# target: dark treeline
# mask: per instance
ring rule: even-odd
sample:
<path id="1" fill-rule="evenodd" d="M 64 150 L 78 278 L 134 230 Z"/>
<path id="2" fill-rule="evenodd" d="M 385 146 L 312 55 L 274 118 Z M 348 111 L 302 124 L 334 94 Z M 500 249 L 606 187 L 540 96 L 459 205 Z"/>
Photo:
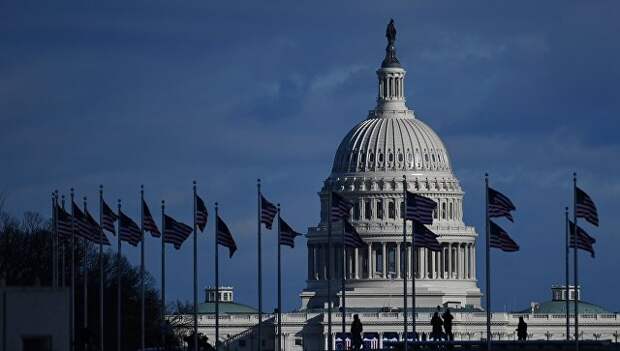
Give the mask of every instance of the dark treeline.
<path id="1" fill-rule="evenodd" d="M 75 254 L 76 303 L 75 317 L 77 349 L 82 349 L 85 342 L 90 344 L 89 350 L 99 350 L 100 313 L 99 308 L 100 284 L 100 258 L 103 262 L 104 330 L 104 349 L 116 349 L 117 319 L 117 273 L 120 268 L 122 310 L 121 314 L 122 332 L 121 342 L 124 350 L 140 349 L 141 279 L 140 266 L 134 266 L 123 256 L 117 266 L 116 242 L 112 236 L 114 250 L 104 246 L 103 255 L 99 257 L 99 247 L 76 237 Z M 52 223 L 38 214 L 30 212 L 25 213 L 22 219 L 18 219 L 2 211 L 2 205 L 0 200 L 0 286 L 52 286 Z M 166 329 L 168 344 L 177 345 L 188 330 L 189 324 L 181 318 L 176 318 L 171 321 L 171 327 L 162 328 L 159 292 L 155 287 L 155 281 L 149 273 L 145 271 L 145 338 L 147 347 L 160 346 L 162 338 L 160 333 Z M 60 286 L 69 287 L 71 282 L 71 248 L 69 240 L 61 244 L 60 256 L 64 256 L 64 272 L 60 273 Z M 87 268 L 87 303 L 88 327 L 84 331 L 84 262 Z M 178 302 L 167 307 L 167 311 L 188 312 L 190 305 Z"/>

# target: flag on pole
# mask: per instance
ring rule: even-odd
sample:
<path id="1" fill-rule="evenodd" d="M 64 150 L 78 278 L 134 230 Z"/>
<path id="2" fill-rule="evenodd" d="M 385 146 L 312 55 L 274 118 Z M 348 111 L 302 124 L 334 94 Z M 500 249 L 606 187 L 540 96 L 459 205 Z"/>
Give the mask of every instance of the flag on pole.
<path id="1" fill-rule="evenodd" d="M 85 210 L 85 217 L 87 222 L 92 229 L 91 230 L 93 242 L 107 246 L 111 245 L 108 239 L 103 230 L 89 212 L 88 210 Z"/>
<path id="2" fill-rule="evenodd" d="M 278 216 L 279 223 L 280 229 L 280 234 L 279 245 L 285 245 L 294 248 L 294 238 L 303 234 L 297 232 L 288 225 L 282 218 Z"/>
<path id="3" fill-rule="evenodd" d="M 76 235 L 86 240 L 94 242 L 98 242 L 97 234 L 94 232 L 95 230 L 88 221 L 84 213 L 78 206 L 74 201 L 72 204 L 73 215 L 75 219 L 77 226 L 77 230 Z"/>
<path id="4" fill-rule="evenodd" d="M 267 200 L 261 194 L 261 223 L 263 223 L 267 229 L 272 229 L 272 224 L 275 217 L 277 213 L 277 209 L 275 205 Z"/>
<path id="5" fill-rule="evenodd" d="M 191 227 L 183 223 L 177 221 L 168 215 L 164 215 L 164 220 L 165 222 L 164 226 L 165 230 L 164 235 L 164 242 L 169 243 L 174 245 L 175 249 L 180 249 L 182 244 L 189 236 L 193 231 Z"/>
<path id="6" fill-rule="evenodd" d="M 345 247 L 360 248 L 367 246 L 356 230 L 349 222 L 345 220 L 344 223 L 344 243 Z"/>
<path id="7" fill-rule="evenodd" d="M 575 242 L 575 224 L 569 220 L 570 230 L 570 247 L 573 248 L 575 247 L 582 250 L 587 251 L 591 254 L 591 257 L 595 257 L 595 253 L 594 251 L 593 244 L 597 241 L 593 238 L 587 234 L 587 232 L 577 225 L 576 230 L 576 235 L 577 239 Z"/>
<path id="8" fill-rule="evenodd" d="M 512 239 L 507 233 L 507 232 L 498 225 L 492 221 L 489 221 L 490 227 L 490 247 L 498 248 L 506 252 L 512 252 L 519 251 L 519 246 Z"/>
<path id="9" fill-rule="evenodd" d="M 202 232 L 203 232 L 206 226 L 208 219 L 208 212 L 203 200 L 196 194 L 196 224 L 200 230 Z"/>
<path id="10" fill-rule="evenodd" d="M 57 230 L 59 235 L 61 239 L 65 239 L 70 237 L 72 233 L 72 216 L 68 213 L 61 207 L 56 203 L 57 219 Z"/>
<path id="11" fill-rule="evenodd" d="M 142 236 L 141 231 L 137 224 L 129 217 L 119 210 L 119 237 L 121 241 L 127 241 L 131 246 L 136 246 L 140 243 Z"/>
<path id="12" fill-rule="evenodd" d="M 353 207 L 353 203 L 350 202 L 340 195 L 332 191 L 331 212 L 331 221 L 337 221 L 349 217 L 350 211 Z"/>
<path id="13" fill-rule="evenodd" d="M 576 187 L 576 198 L 575 215 L 579 218 L 583 218 L 594 226 L 598 226 L 599 224 L 597 209 L 594 203 L 587 193 L 582 190 L 578 187 Z"/>
<path id="14" fill-rule="evenodd" d="M 218 215 L 216 219 L 217 223 L 216 226 L 217 230 L 216 234 L 217 238 L 217 243 L 229 249 L 229 257 L 232 257 L 237 249 L 237 247 L 231 232 L 224 221 L 223 221 Z"/>
<path id="15" fill-rule="evenodd" d="M 142 199 L 143 219 L 143 227 L 145 231 L 150 232 L 153 237 L 160 237 L 161 233 L 158 228 L 155 222 L 145 201 L 143 200 Z"/>
<path id="16" fill-rule="evenodd" d="M 416 221 L 413 221 L 415 240 L 415 245 L 418 247 L 424 247 L 432 251 L 442 251 L 442 247 L 437 239 L 438 235 L 433 232 L 426 227 L 427 226 Z"/>
<path id="17" fill-rule="evenodd" d="M 505 217 L 512 222 L 514 222 L 513 218 L 510 212 L 516 209 L 510 199 L 501 193 L 491 188 L 488 188 L 488 209 L 489 217 Z"/>
<path id="18" fill-rule="evenodd" d="M 433 224 L 433 212 L 437 206 L 437 204 L 433 199 L 416 194 L 407 191 L 406 196 L 406 219 L 415 221 L 421 224 Z"/>
<path id="19" fill-rule="evenodd" d="M 115 226 L 114 223 L 117 221 L 118 217 L 116 213 L 109 207 L 105 201 L 106 200 L 102 200 L 102 218 L 101 218 L 103 230 L 104 229 L 114 234 L 116 234 Z"/>

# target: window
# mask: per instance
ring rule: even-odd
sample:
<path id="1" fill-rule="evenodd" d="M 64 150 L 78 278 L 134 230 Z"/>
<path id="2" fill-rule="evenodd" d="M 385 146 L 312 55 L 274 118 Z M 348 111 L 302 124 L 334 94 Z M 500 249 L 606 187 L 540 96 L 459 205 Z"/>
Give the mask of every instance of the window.
<path id="1" fill-rule="evenodd" d="M 383 255 L 382 250 L 377 250 L 375 251 L 376 257 L 376 262 L 377 272 L 384 272 L 383 261 Z"/>
<path id="2" fill-rule="evenodd" d="M 372 201 L 368 200 L 366 201 L 365 202 L 365 219 L 372 219 L 372 209 L 371 202 Z"/>
<path id="3" fill-rule="evenodd" d="M 442 215 L 442 219 L 446 219 L 446 203 L 444 203 L 446 202 L 442 203 L 442 211 L 441 209 Z"/>
<path id="4" fill-rule="evenodd" d="M 393 162 L 394 158 L 393 154 L 390 150 L 389 155 L 389 162 Z"/>
<path id="5" fill-rule="evenodd" d="M 400 217 L 401 219 L 404 218 L 405 210 L 405 205 L 404 201 L 401 201 L 400 204 Z"/>
<path id="6" fill-rule="evenodd" d="M 398 161 L 401 162 L 403 161 L 403 155 L 404 154 L 400 153 L 398 155 Z"/>
<path id="7" fill-rule="evenodd" d="M 392 201 L 389 201 L 388 206 L 388 215 L 390 219 L 394 219 L 396 218 L 395 209 L 395 203 L 392 199 Z"/>
<path id="8" fill-rule="evenodd" d="M 453 219 L 453 205 L 451 201 L 449 204 L 449 219 Z"/>
<path id="9" fill-rule="evenodd" d="M 359 203 L 355 201 L 353 209 L 354 214 L 353 215 L 355 220 L 359 220 L 360 218 L 360 210 Z"/>
<path id="10" fill-rule="evenodd" d="M 378 159 L 381 164 L 383 161 L 383 154 L 381 153 L 379 153 Z"/>
<path id="11" fill-rule="evenodd" d="M 395 275 L 396 267 L 395 259 L 396 257 L 396 248 L 394 247 L 388 247 L 387 250 L 388 255 L 387 258 L 388 269 L 388 273 L 394 273 Z"/>
<path id="12" fill-rule="evenodd" d="M 376 203 L 377 209 L 377 218 L 379 219 L 383 219 L 383 201 L 381 200 L 377 200 L 377 205 Z"/>

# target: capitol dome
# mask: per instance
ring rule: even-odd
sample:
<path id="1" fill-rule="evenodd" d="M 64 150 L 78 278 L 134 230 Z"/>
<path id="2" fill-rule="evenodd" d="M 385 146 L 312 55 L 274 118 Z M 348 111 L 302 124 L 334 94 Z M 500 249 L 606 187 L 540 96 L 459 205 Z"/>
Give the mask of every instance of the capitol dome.
<path id="1" fill-rule="evenodd" d="M 345 137 L 340 144 L 336 153 L 332 169 L 332 174 L 342 174 L 366 172 L 413 171 L 451 171 L 450 161 L 444 144 L 433 130 L 423 122 L 415 118 L 411 111 L 394 112 L 389 114 L 384 113 L 379 117 L 373 110 L 369 117 L 353 128 Z"/>
<path id="2" fill-rule="evenodd" d="M 377 92 L 376 105 L 367 115 L 365 119 L 351 129 L 338 146 L 331 171 L 318 194 L 321 202 L 320 223 L 308 229 L 308 267 L 307 286 L 301 294 L 303 309 L 323 309 L 328 301 L 337 306 L 341 303 L 339 289 L 342 277 L 346 282 L 346 308 L 398 309 L 404 307 L 403 296 L 404 280 L 415 279 L 416 307 L 434 307 L 447 304 L 456 309 L 480 308 L 480 293 L 476 279 L 476 230 L 463 222 L 463 191 L 452 169 L 447 149 L 439 136 L 406 105 L 405 90 L 405 70 L 396 56 L 395 28 L 392 33 L 386 33 L 388 43 L 384 60 L 377 71 Z M 411 223 L 404 220 L 404 190 L 430 198 L 437 203 L 432 222 L 427 228 L 437 235 L 438 246 L 432 249 L 411 244 Z M 335 193 L 353 206 L 347 220 L 360 235 L 365 247 L 359 248 L 344 247 L 340 239 L 344 223 L 340 221 L 330 223 L 330 204 Z"/>

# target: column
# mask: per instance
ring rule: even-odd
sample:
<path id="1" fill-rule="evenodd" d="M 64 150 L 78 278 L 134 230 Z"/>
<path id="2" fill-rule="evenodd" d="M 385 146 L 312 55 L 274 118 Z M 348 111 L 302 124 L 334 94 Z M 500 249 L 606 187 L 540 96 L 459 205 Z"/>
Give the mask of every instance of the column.
<path id="1" fill-rule="evenodd" d="M 354 269 L 353 258 L 353 253 L 350 248 L 347 251 L 347 260 L 348 264 L 347 273 L 348 271 L 347 279 L 353 279 L 354 275 L 353 277 L 354 272 L 353 269 Z"/>
<path id="2" fill-rule="evenodd" d="M 470 257 L 469 244 L 466 244 L 465 247 L 465 279 L 469 279 L 470 277 Z"/>
<path id="3" fill-rule="evenodd" d="M 354 252 L 354 275 L 355 279 L 360 279 L 360 275 L 359 272 L 360 268 L 359 259 L 359 249 L 355 247 Z"/>
<path id="4" fill-rule="evenodd" d="M 375 274 L 374 265 L 374 257 L 372 249 L 372 242 L 368 244 L 368 263 L 369 279 L 374 279 L 374 272 Z"/>
<path id="5" fill-rule="evenodd" d="M 476 248 L 474 244 L 472 244 L 472 278 L 475 279 L 476 279 L 477 269 L 476 252 Z"/>
<path id="6" fill-rule="evenodd" d="M 384 241 L 382 244 L 382 255 L 383 273 L 383 278 L 386 279 L 387 279 L 388 276 L 387 271 L 387 245 Z"/>
<path id="7" fill-rule="evenodd" d="M 447 268 L 448 275 L 448 279 L 452 279 L 452 243 L 448 243 L 448 248 L 447 252 L 448 256 L 448 270 Z"/>
<path id="8" fill-rule="evenodd" d="M 318 261 L 317 249 L 317 245 L 313 245 L 312 253 L 313 255 L 313 278 L 314 280 L 318 280 L 319 278 L 318 264 L 317 259 Z"/>
<path id="9" fill-rule="evenodd" d="M 410 279 L 414 273 L 413 274 L 412 259 L 412 253 L 411 246 L 407 246 L 406 249 L 407 254 L 406 255 L 407 274 L 407 278 Z"/>
<path id="10" fill-rule="evenodd" d="M 395 255 L 396 263 L 396 279 L 400 279 L 401 277 L 401 264 L 400 259 L 401 257 L 400 244 L 398 241 L 396 244 L 396 251 Z"/>
<path id="11" fill-rule="evenodd" d="M 431 274 L 430 278 L 433 279 L 437 278 L 436 273 L 436 253 L 435 251 L 431 251 Z"/>
<path id="12" fill-rule="evenodd" d="M 462 271 L 462 275 L 461 279 L 466 279 L 466 244 L 462 244 L 461 246 L 462 256 L 462 266 L 463 266 L 461 270 Z"/>
<path id="13" fill-rule="evenodd" d="M 425 248 L 421 248 L 419 249 L 420 257 L 420 279 L 426 279 L 427 276 L 426 271 L 426 250 Z"/>

